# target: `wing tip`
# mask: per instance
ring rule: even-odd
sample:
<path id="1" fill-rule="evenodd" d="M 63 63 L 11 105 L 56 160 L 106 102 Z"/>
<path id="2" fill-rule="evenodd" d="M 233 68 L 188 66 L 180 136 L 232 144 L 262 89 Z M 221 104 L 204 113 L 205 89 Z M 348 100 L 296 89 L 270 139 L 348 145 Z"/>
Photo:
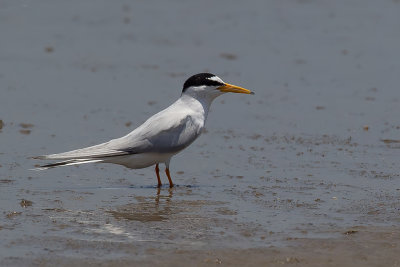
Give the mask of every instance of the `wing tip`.
<path id="1" fill-rule="evenodd" d="M 92 163 L 101 162 L 104 160 L 100 159 L 72 159 L 74 160 L 69 160 L 53 163 L 48 164 L 44 165 L 35 165 L 35 168 L 30 169 L 28 170 L 38 171 L 45 170 L 61 166 L 77 165 L 81 164 Z"/>

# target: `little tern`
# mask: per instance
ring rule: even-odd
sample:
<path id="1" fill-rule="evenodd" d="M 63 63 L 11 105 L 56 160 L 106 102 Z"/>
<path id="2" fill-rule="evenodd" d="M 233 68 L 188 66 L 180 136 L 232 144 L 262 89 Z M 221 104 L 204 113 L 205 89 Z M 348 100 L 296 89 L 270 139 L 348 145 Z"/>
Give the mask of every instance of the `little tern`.
<path id="1" fill-rule="evenodd" d="M 171 158 L 191 144 L 203 131 L 211 103 L 217 97 L 227 92 L 249 94 L 255 94 L 251 91 L 241 87 L 226 83 L 222 79 L 215 75 L 210 73 L 200 73 L 190 77 L 184 82 L 182 93 L 179 99 L 167 108 L 154 115 L 137 128 L 125 136 L 96 145 L 67 152 L 33 157 L 37 159 L 50 160 L 62 160 L 62 161 L 37 167 L 36 170 L 42 170 L 60 166 L 74 165 L 88 163 L 112 163 L 122 165 L 128 168 L 135 169 L 145 168 L 154 165 L 158 183 L 157 187 L 162 187 L 159 171 L 159 163 L 165 163 L 165 172 L 169 182 L 170 188 L 174 186 L 170 175 L 169 166 Z"/>

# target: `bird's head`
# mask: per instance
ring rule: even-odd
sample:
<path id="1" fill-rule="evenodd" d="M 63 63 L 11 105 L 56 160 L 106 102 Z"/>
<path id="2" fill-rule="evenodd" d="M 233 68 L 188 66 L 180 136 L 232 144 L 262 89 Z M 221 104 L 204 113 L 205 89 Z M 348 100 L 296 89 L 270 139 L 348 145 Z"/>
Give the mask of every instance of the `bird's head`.
<path id="1" fill-rule="evenodd" d="M 214 74 L 208 73 L 199 73 L 188 78 L 185 82 L 183 86 L 182 94 L 188 94 L 197 97 L 205 97 L 213 99 L 218 96 L 228 92 L 237 93 L 250 94 L 254 94 L 253 92 L 247 89 L 237 86 L 226 83 L 220 78 Z"/>

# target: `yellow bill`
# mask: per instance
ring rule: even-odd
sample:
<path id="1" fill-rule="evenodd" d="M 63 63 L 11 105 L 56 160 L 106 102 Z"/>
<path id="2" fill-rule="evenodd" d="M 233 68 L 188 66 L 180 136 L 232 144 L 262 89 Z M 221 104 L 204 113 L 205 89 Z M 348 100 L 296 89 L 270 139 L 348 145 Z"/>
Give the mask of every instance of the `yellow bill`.
<path id="1" fill-rule="evenodd" d="M 225 85 L 216 88 L 222 92 L 242 93 L 245 94 L 253 94 L 255 93 L 249 90 L 238 86 L 225 83 Z"/>

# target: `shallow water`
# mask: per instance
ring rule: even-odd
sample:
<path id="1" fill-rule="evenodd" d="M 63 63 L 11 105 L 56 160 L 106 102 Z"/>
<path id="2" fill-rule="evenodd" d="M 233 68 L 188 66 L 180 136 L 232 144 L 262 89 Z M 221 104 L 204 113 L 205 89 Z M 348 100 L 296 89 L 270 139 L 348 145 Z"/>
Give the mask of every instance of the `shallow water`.
<path id="1" fill-rule="evenodd" d="M 336 240 L 342 238 L 344 232 L 355 227 L 369 227 L 399 234 L 400 191 L 399 152 L 400 129 L 399 54 L 400 38 L 398 34 L 400 4 L 396 1 L 353 1 L 255 1 L 245 6 L 221 1 L 206 4 L 180 1 L 127 3 L 122 1 L 104 2 L 93 5 L 83 1 L 65 3 L 48 1 L 3 1 L 0 5 L 0 48 L 0 205 L 2 212 L 0 223 L 0 264 L 36 263 L 91 259 L 107 261 L 125 259 L 145 262 L 160 251 L 276 248 L 292 246 L 293 240 L 316 239 Z M 171 171 L 176 187 L 157 190 L 154 169 L 131 170 L 111 165 L 89 165 L 36 172 L 28 170 L 41 163 L 28 158 L 35 155 L 61 152 L 99 143 L 128 133 L 151 115 L 172 103 L 180 94 L 181 87 L 186 77 L 201 71 L 214 72 L 227 82 L 254 90 L 256 95 L 223 95 L 213 103 L 205 134 L 190 147 L 172 159 Z"/>

